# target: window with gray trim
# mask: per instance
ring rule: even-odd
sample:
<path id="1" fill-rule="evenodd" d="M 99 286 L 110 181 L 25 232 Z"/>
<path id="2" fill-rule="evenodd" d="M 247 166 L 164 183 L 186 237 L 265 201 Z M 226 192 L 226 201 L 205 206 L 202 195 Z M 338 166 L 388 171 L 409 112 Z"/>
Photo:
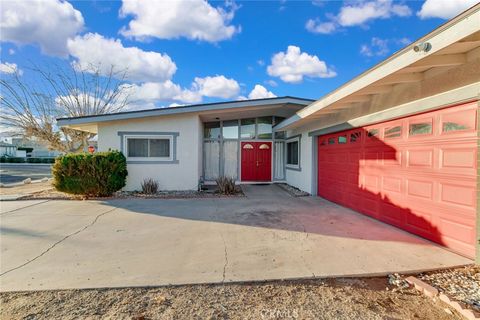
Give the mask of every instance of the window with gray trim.
<path id="1" fill-rule="evenodd" d="M 299 140 L 293 140 L 291 141 L 287 141 L 286 145 L 287 153 L 287 159 L 286 164 L 289 165 L 294 166 L 298 166 L 299 164 Z"/>
<path id="2" fill-rule="evenodd" d="M 171 138 L 156 138 L 134 137 L 127 137 L 127 158 L 170 158 L 171 156 L 170 150 Z"/>

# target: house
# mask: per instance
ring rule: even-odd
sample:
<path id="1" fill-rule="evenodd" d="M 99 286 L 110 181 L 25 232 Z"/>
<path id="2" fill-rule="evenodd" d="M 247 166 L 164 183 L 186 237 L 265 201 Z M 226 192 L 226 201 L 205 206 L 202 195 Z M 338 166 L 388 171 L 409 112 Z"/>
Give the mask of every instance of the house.
<path id="1" fill-rule="evenodd" d="M 0 142 L 0 156 L 16 157 L 17 151 L 16 145 L 15 147 L 14 145 L 4 142 Z"/>
<path id="2" fill-rule="evenodd" d="M 480 261 L 480 229 L 478 174 L 480 71 L 480 5 L 476 5 L 317 101 L 288 97 L 206 104 L 94 116 L 58 119 L 59 126 L 98 133 L 98 150 L 119 149 L 127 156 L 129 174 L 126 189 L 139 189 L 143 178 L 155 178 L 163 189 L 196 189 L 200 181 L 210 182 L 220 175 L 234 176 L 240 183 L 273 182 L 283 181 L 300 189 L 322 197 L 436 242 L 458 253 Z"/>

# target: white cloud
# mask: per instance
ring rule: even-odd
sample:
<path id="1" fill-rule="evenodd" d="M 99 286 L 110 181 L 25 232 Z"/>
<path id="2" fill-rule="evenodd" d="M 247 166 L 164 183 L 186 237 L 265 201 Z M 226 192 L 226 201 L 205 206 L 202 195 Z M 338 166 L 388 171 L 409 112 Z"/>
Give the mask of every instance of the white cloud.
<path id="1" fill-rule="evenodd" d="M 8 74 L 12 74 L 18 72 L 19 75 L 23 75 L 23 71 L 17 68 L 19 67 L 16 65 L 18 64 L 5 62 L 6 63 L 0 63 L 0 73 Z"/>
<path id="2" fill-rule="evenodd" d="M 278 52 L 272 57 L 271 64 L 268 66 L 267 71 L 270 76 L 278 77 L 285 82 L 292 83 L 297 83 L 302 82 L 304 77 L 319 78 L 325 78 L 334 77 L 337 75 L 334 71 L 327 67 L 326 63 L 314 55 L 310 55 L 302 51 L 299 47 L 290 45 L 288 47 L 286 52 Z"/>
<path id="3" fill-rule="evenodd" d="M 345 27 L 365 24 L 367 21 L 377 19 L 386 19 L 394 16 L 405 17 L 411 15 L 411 11 L 408 6 L 401 4 L 395 4 L 390 0 L 373 0 L 375 1 L 362 2 L 342 7 L 338 15 L 338 21 L 340 25 Z"/>
<path id="4" fill-rule="evenodd" d="M 264 66 L 265 65 L 265 61 L 261 59 L 259 60 L 257 60 L 257 64 L 260 66 Z"/>
<path id="5" fill-rule="evenodd" d="M 404 4 L 394 4 L 392 0 L 372 0 L 368 1 L 363 1 L 349 2 L 348 4 L 344 4 L 336 15 L 328 14 L 326 22 L 318 19 L 309 19 L 305 26 L 307 30 L 313 33 L 330 34 L 342 27 L 349 27 L 362 25 L 366 25 L 367 22 L 378 19 L 387 19 L 393 16 L 404 17 L 410 16 L 412 13 L 410 8 Z"/>
<path id="6" fill-rule="evenodd" d="M 195 78 L 190 88 L 183 88 L 179 85 L 169 80 L 162 82 L 148 82 L 140 84 L 135 84 L 129 87 L 126 93 L 129 94 L 130 101 L 135 108 L 139 108 L 147 106 L 152 106 L 159 102 L 170 102 L 174 104 L 197 103 L 201 102 L 204 97 L 222 98 L 227 99 L 237 96 L 240 89 L 237 81 L 233 79 L 229 79 L 222 75 L 218 75 L 213 77 Z"/>
<path id="7" fill-rule="evenodd" d="M 10 55 L 14 55 L 15 54 L 15 50 L 11 48 L 8 50 L 8 52 Z"/>
<path id="8" fill-rule="evenodd" d="M 423 4 L 420 11 L 417 12 L 417 14 L 421 19 L 432 18 L 450 19 L 459 14 L 470 7 L 478 3 L 478 0 L 426 0 Z"/>
<path id="9" fill-rule="evenodd" d="M 254 99 L 271 98 L 276 97 L 276 95 L 270 91 L 269 91 L 264 87 L 261 85 L 257 84 L 251 92 L 249 93 L 248 98 L 250 99 Z"/>
<path id="10" fill-rule="evenodd" d="M 360 52 L 362 55 L 370 57 L 375 56 L 384 56 L 389 52 L 388 41 L 387 39 L 382 39 L 377 37 L 373 37 L 371 40 L 370 45 L 365 44 L 361 46 Z"/>
<path id="11" fill-rule="evenodd" d="M 337 27 L 336 23 L 332 22 L 333 21 L 322 22 L 318 19 L 309 19 L 306 24 L 306 29 L 312 33 L 329 34 L 335 31 Z"/>
<path id="12" fill-rule="evenodd" d="M 230 23 L 237 8 L 234 2 L 227 2 L 227 8 L 214 7 L 204 0 L 149 1 L 131 0 L 124 0 L 119 14 L 123 17 L 132 15 L 133 19 L 129 23 L 128 27 L 124 28 L 120 31 L 124 36 L 133 37 L 140 40 L 153 37 L 163 39 L 172 39 L 181 37 L 185 37 L 189 39 L 211 42 L 217 42 L 222 40 L 229 39 L 236 33 L 240 31 L 240 27 L 233 26 Z"/>
<path id="13" fill-rule="evenodd" d="M 112 65 L 119 70 L 127 69 L 127 76 L 129 80 L 138 81 L 163 82 L 170 79 L 176 71 L 176 65 L 168 55 L 150 51 L 144 51 L 136 47 L 124 47 L 120 40 L 109 39 L 95 33 L 88 33 L 88 34 L 70 39 L 67 44 L 69 52 L 76 60 L 75 64 L 77 68 L 87 69 L 93 65 L 100 68 L 102 72 L 107 73 L 110 69 Z"/>
<path id="14" fill-rule="evenodd" d="M 84 28 L 84 20 L 81 13 L 77 10 L 69 3 L 65 1 L 55 0 L 34 0 L 30 1 L 1 1 L 0 26 L 1 42 L 12 42 L 18 45 L 31 44 L 37 44 L 40 48 L 42 53 L 55 56 L 66 56 L 67 52 L 66 47 L 67 39 L 74 36 Z"/>
<path id="15" fill-rule="evenodd" d="M 222 75 L 218 75 L 210 78 L 210 76 L 203 78 L 196 77 L 193 85 L 194 91 L 198 91 L 201 95 L 209 97 L 218 97 L 226 99 L 231 98 L 238 95 L 240 87 L 237 81 L 233 79 L 229 79 Z"/>

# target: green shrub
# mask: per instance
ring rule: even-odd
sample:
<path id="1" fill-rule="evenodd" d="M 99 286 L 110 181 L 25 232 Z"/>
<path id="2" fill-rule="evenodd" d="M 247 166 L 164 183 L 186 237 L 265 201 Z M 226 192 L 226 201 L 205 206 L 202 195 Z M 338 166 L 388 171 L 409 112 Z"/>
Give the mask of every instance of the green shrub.
<path id="1" fill-rule="evenodd" d="M 91 154 L 87 153 L 69 154 L 57 157 L 53 166 L 52 172 L 54 179 L 53 185 L 57 190 L 72 194 L 90 196 L 107 196 L 111 195 L 125 186 L 127 171 L 126 158 L 121 152 L 115 151 L 101 152 Z"/>

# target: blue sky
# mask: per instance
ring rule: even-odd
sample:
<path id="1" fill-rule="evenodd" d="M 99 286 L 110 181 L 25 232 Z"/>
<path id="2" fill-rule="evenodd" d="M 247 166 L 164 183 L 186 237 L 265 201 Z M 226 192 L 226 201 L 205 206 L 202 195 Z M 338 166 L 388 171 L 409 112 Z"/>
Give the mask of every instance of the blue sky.
<path id="1" fill-rule="evenodd" d="M 28 76 L 25 66 L 31 61 L 41 64 L 50 62 L 73 63 L 79 68 L 90 63 L 106 66 L 113 63 L 118 68 L 128 68 L 135 103 L 132 108 L 146 108 L 194 103 L 288 95 L 317 99 L 440 25 L 476 2 L 472 0 L 441 0 L 407 1 L 374 0 L 352 1 L 225 1 L 206 2 L 202 0 L 179 1 L 142 1 L 129 0 L 111 2 L 105 1 L 8 1 L 2 1 L 1 26 L 1 73 L 5 74 L 16 68 Z"/>

